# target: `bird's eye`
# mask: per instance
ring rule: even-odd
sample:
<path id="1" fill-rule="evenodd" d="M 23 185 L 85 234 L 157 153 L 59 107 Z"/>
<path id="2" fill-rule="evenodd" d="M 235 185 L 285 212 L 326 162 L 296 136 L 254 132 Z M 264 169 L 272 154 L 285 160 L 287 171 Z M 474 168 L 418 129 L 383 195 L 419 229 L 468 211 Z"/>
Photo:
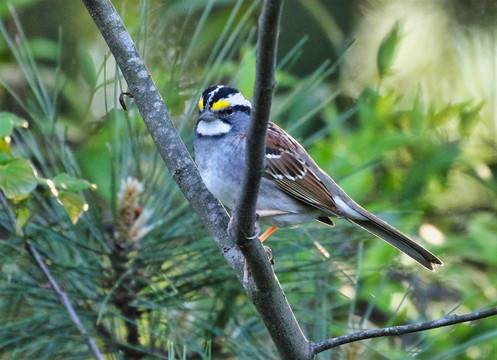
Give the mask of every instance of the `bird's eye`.
<path id="1" fill-rule="evenodd" d="M 230 107 L 225 110 L 225 111 L 228 115 L 232 115 L 234 111 L 233 108 Z"/>

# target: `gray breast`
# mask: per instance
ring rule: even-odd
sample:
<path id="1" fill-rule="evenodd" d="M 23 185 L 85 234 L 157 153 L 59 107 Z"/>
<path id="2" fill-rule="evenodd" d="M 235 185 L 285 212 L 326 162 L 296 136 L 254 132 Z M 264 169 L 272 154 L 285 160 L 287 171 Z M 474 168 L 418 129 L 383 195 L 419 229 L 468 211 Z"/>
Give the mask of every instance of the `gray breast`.
<path id="1" fill-rule="evenodd" d="M 210 192 L 219 199 L 227 206 L 232 209 L 234 206 L 242 180 L 244 168 L 244 162 L 245 142 L 240 140 L 238 135 L 227 134 L 219 137 L 196 137 L 194 142 L 196 162 L 203 180 Z"/>
<path id="2" fill-rule="evenodd" d="M 245 166 L 245 140 L 238 135 L 227 134 L 219 137 L 203 137 L 197 136 L 194 141 L 196 162 L 203 180 L 210 192 L 229 208 L 233 209 L 239 194 L 243 178 Z M 262 177 L 257 204 L 257 211 L 260 216 L 260 221 L 269 225 L 280 227 L 288 227 L 312 220 L 322 215 L 322 211 L 307 205 L 282 191 L 275 183 Z"/>

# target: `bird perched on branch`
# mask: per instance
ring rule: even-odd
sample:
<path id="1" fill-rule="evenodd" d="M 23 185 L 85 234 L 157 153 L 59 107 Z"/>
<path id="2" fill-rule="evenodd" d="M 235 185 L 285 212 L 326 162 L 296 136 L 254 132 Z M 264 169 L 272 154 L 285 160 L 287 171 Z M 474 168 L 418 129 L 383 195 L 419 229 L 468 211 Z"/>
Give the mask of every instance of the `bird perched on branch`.
<path id="1" fill-rule="evenodd" d="M 269 123 L 266 136 L 265 170 L 261 181 L 256 209 L 259 221 L 271 227 L 259 238 L 263 242 L 277 227 L 290 227 L 313 220 L 332 226 L 335 224 L 329 217 L 345 219 L 387 242 L 406 254 L 431 271 L 438 265 L 443 265 L 442 261 L 429 251 L 384 221 L 367 211 L 351 199 L 313 160 L 301 145 L 287 133 L 275 124 Z M 237 89 L 220 85 L 207 88 L 203 93 L 198 104 L 200 113 L 194 132 L 195 157 L 202 178 L 210 192 L 229 208 L 234 209 L 236 200 L 239 194 L 246 164 L 246 151 L 247 131 L 250 120 L 251 104 Z"/>

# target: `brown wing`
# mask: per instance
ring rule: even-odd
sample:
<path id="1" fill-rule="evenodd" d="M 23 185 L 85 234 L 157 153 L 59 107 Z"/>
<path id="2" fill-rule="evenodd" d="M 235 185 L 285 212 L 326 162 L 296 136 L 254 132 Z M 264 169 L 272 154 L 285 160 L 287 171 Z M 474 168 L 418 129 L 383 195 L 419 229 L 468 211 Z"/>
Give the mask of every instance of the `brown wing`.
<path id="1" fill-rule="evenodd" d="M 306 161 L 313 161 L 300 144 L 282 129 L 272 123 L 269 123 L 266 138 L 266 168 L 263 176 L 271 180 L 275 183 L 286 193 L 305 203 L 333 214 L 340 214 L 337 206 L 333 200 L 331 194 L 321 181 L 318 175 L 314 172 Z"/>

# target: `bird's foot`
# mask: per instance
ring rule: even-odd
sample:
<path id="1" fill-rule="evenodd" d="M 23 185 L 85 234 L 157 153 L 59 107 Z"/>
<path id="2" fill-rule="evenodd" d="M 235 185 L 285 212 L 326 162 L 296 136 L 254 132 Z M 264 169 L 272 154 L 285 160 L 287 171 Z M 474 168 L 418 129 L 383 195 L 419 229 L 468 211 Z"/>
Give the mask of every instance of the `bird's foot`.
<path id="1" fill-rule="evenodd" d="M 229 221 L 227 229 L 228 235 L 233 238 L 235 237 L 236 231 L 234 221 L 234 216 L 232 216 Z M 255 222 L 254 225 L 254 234 L 251 236 L 247 236 L 246 239 L 249 240 L 253 240 L 259 237 L 261 229 L 257 222 Z"/>
<path id="2" fill-rule="evenodd" d="M 250 240 L 257 239 L 259 237 L 261 229 L 257 222 L 255 222 L 254 225 L 254 235 L 246 238 Z"/>

